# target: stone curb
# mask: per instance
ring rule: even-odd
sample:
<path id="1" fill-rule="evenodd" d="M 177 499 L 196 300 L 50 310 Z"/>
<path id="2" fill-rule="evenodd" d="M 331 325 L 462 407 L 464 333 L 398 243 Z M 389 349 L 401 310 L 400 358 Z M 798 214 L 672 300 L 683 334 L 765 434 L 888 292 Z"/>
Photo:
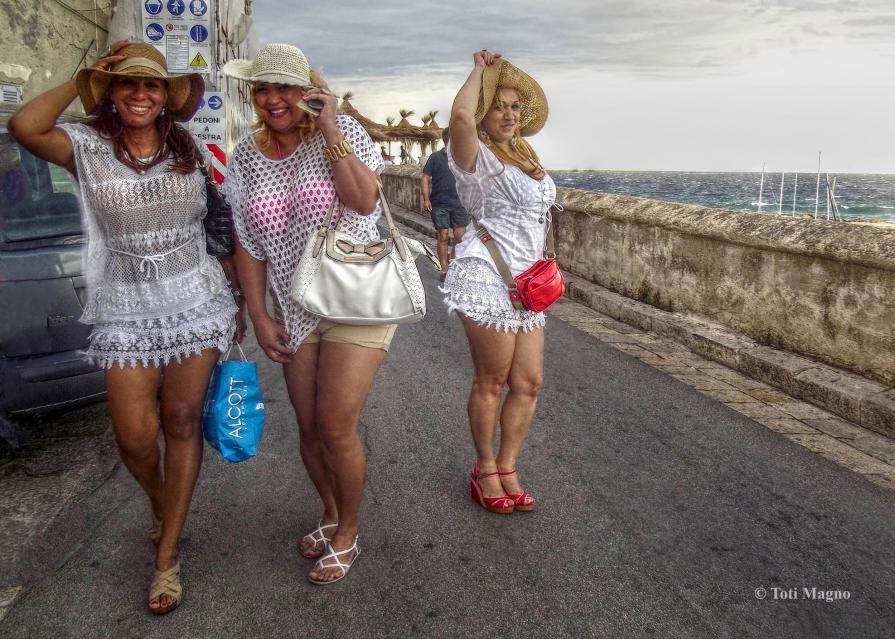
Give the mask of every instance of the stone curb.
<path id="1" fill-rule="evenodd" d="M 886 436 L 895 439 L 895 389 L 864 377 L 791 353 L 770 348 L 718 325 L 677 313 L 670 313 L 620 295 L 577 276 L 567 274 L 566 296 L 612 318 L 645 331 L 651 331 L 679 342 L 698 355 L 722 364 L 757 380 L 778 388 L 796 398 L 816 405 L 849 421 Z M 396 220 L 417 231 L 434 237 L 436 233 L 426 217 L 393 205 L 392 212 Z"/>

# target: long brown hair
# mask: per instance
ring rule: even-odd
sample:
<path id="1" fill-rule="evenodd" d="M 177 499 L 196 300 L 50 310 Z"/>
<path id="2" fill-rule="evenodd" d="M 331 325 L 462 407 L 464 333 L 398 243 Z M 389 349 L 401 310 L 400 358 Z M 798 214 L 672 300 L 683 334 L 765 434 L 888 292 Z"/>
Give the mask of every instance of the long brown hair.
<path id="1" fill-rule="evenodd" d="M 170 170 L 178 173 L 187 174 L 197 170 L 201 162 L 201 157 L 191 134 L 172 119 L 164 108 L 156 118 L 155 123 L 160 138 L 160 150 L 152 163 L 148 164 L 139 163 L 127 153 L 124 141 L 126 128 L 107 94 L 96 107 L 88 124 L 94 127 L 102 137 L 111 140 L 115 157 L 122 163 L 136 171 L 140 171 L 163 162 L 170 161 Z"/>

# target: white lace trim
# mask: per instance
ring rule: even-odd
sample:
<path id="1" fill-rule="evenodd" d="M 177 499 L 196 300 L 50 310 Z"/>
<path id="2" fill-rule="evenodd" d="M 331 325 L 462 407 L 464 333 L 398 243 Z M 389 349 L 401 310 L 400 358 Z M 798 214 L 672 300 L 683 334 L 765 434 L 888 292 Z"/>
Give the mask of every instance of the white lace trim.
<path id="1" fill-rule="evenodd" d="M 198 307 L 170 316 L 132 321 L 106 322 L 96 324 L 90 336 L 90 345 L 85 354 L 85 359 L 108 370 L 116 364 L 123 369 L 127 364 L 134 369 L 138 364 L 144 366 L 163 366 L 173 361 L 180 362 L 185 358 L 211 348 L 226 350 L 232 340 L 235 328 L 234 315 L 236 307 L 229 293 L 222 293 Z"/>
<path id="2" fill-rule="evenodd" d="M 439 289 L 444 295 L 444 302 L 450 315 L 460 313 L 484 327 L 492 327 L 499 331 L 516 333 L 520 330 L 526 333 L 546 325 L 545 313 L 515 309 L 510 301 L 506 286 L 489 262 L 476 258 L 464 258 L 451 261 L 445 279 L 444 286 Z"/>

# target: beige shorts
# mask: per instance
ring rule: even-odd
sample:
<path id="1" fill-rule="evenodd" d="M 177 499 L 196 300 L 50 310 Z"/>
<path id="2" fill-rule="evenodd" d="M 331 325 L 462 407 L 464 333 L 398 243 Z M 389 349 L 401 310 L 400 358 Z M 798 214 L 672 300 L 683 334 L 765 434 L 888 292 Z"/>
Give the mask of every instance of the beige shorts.
<path id="1" fill-rule="evenodd" d="M 303 340 L 301 344 L 314 344 L 322 341 L 357 345 L 363 347 L 381 349 L 387 352 L 396 330 L 397 324 L 369 325 L 354 325 L 342 324 L 322 319 L 314 330 Z"/>

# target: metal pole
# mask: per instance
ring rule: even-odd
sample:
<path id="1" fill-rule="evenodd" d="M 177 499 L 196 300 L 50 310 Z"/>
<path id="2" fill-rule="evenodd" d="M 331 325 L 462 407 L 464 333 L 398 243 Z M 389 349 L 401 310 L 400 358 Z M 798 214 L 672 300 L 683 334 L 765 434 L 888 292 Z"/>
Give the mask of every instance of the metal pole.
<path id="1" fill-rule="evenodd" d="M 794 182 L 793 201 L 791 217 L 794 217 L 795 213 L 796 204 L 796 200 L 798 181 L 798 173 L 796 173 Z"/>

